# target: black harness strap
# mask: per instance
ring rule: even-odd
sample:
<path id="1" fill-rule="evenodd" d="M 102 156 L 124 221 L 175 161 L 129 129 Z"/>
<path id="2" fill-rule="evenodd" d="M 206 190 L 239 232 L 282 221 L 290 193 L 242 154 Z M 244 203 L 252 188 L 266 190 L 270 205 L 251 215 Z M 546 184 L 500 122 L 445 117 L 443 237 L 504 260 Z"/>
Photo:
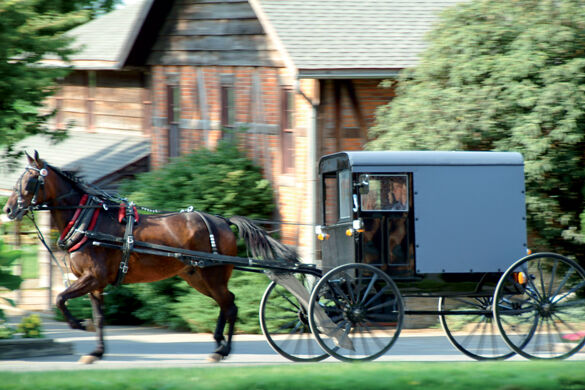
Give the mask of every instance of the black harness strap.
<path id="1" fill-rule="evenodd" d="M 116 280 L 114 284 L 116 286 L 121 285 L 128 271 L 128 264 L 130 255 L 133 250 L 134 246 L 133 228 L 135 223 L 134 210 L 134 205 L 131 201 L 126 208 L 126 227 L 124 237 L 124 241 L 122 247 L 122 259 L 120 263 L 118 271 Z"/>
<path id="2" fill-rule="evenodd" d="M 214 235 L 208 220 L 207 219 L 204 215 L 204 214 L 198 211 L 195 211 L 201 218 L 205 224 L 207 229 L 209 233 L 209 237 L 212 251 L 214 254 L 218 254 L 218 252 Z"/>

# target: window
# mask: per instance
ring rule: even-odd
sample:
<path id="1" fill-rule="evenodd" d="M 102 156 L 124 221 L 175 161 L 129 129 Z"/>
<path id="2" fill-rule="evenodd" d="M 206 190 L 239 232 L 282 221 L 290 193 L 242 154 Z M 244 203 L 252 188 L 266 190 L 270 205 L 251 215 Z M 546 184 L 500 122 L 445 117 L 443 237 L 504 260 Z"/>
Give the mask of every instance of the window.
<path id="1" fill-rule="evenodd" d="M 236 112 L 235 107 L 235 96 L 232 77 L 228 77 L 228 75 L 224 75 L 226 76 L 222 76 L 222 80 L 220 93 L 221 103 L 221 123 L 222 131 L 229 130 L 233 130 L 235 127 Z M 223 138 L 227 134 L 222 134 Z M 231 135 L 232 131 L 228 131 Z"/>
<path id="2" fill-rule="evenodd" d="M 175 157 L 180 155 L 180 128 L 179 124 L 180 118 L 180 87 L 177 85 L 167 85 L 167 109 L 168 131 L 168 157 Z"/>
<path id="3" fill-rule="evenodd" d="M 346 220 L 352 218 L 352 187 L 351 174 L 350 170 L 343 170 L 337 173 L 329 174 L 324 176 L 322 192 L 324 199 L 323 220 L 325 225 L 330 225 L 335 224 L 342 220 Z"/>
<path id="4" fill-rule="evenodd" d="M 407 175 L 369 175 L 367 179 L 360 177 L 360 182 L 368 181 L 367 187 L 362 187 L 361 194 L 361 209 L 365 211 L 377 211 L 375 210 L 392 211 L 407 212 L 409 208 L 408 200 L 409 198 L 409 186 Z"/>
<path id="5" fill-rule="evenodd" d="M 328 174 L 323 177 L 323 186 L 322 190 L 323 194 L 323 221 L 324 225 L 332 225 L 338 222 L 338 212 L 339 208 L 338 195 L 338 187 L 337 178 L 336 174 Z"/>
<path id="6" fill-rule="evenodd" d="M 283 88 L 281 95 L 281 144 L 282 166 L 282 173 L 293 173 L 295 165 L 295 151 L 294 126 L 295 128 L 294 119 L 294 112 L 295 96 L 293 90 L 289 88 Z"/>
<path id="7" fill-rule="evenodd" d="M 352 207 L 351 203 L 352 195 L 352 191 L 351 172 L 347 169 L 339 172 L 339 219 L 346 219 L 351 218 L 351 211 Z"/>

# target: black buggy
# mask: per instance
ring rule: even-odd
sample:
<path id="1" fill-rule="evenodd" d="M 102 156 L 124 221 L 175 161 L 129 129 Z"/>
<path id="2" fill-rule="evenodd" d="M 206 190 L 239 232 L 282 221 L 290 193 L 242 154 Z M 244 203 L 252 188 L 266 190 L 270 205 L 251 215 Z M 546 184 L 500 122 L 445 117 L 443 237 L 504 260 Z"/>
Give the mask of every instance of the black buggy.
<path id="1" fill-rule="evenodd" d="M 437 315 L 448 338 L 458 350 L 475 359 L 505 359 L 517 354 L 530 358 L 552 359 L 569 357 L 579 351 L 585 342 L 585 272 L 575 261 L 557 254 L 543 253 L 529 255 L 527 246 L 523 160 L 521 154 L 497 152 L 385 152 L 343 152 L 321 157 L 319 168 L 321 191 L 321 226 L 317 226 L 316 233 L 321 241 L 322 277 L 274 274 L 261 303 L 260 318 L 267 340 L 275 350 L 292 360 L 315 361 L 331 355 L 341 360 L 368 360 L 377 358 L 389 350 L 400 335 L 405 315 Z M 419 310 L 407 307 L 404 297 L 426 297 L 439 300 L 437 310 Z"/>

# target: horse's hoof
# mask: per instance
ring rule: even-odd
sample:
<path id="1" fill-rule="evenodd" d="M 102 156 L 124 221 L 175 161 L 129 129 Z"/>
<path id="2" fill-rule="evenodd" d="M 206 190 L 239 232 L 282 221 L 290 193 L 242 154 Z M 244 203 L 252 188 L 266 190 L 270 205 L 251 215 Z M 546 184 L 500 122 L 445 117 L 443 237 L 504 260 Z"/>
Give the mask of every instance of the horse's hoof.
<path id="1" fill-rule="evenodd" d="M 210 355 L 209 355 L 207 359 L 208 362 L 216 363 L 226 358 L 226 357 L 218 353 L 214 353 Z"/>
<path id="2" fill-rule="evenodd" d="M 87 319 L 82 322 L 82 326 L 83 325 L 85 331 L 90 332 L 96 332 L 96 328 L 92 320 L 91 319 Z"/>
<path id="3" fill-rule="evenodd" d="M 79 359 L 78 363 L 83 364 L 92 364 L 99 359 L 98 357 L 91 355 L 84 355 Z"/>

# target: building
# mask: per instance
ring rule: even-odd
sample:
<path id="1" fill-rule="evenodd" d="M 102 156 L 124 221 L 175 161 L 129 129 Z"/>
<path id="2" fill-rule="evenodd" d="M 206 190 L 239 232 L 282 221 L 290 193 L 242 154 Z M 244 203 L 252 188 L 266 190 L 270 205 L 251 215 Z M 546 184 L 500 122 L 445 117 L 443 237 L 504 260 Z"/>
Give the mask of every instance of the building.
<path id="1" fill-rule="evenodd" d="M 61 82 L 61 91 L 47 105 L 58 112 L 52 125 L 59 128 L 74 120 L 72 135 L 94 146 L 108 140 L 101 152 L 92 152 L 104 163 L 111 162 L 117 169 L 93 182 L 103 185 L 146 168 L 146 163 L 153 169 L 160 168 L 173 157 L 201 147 L 212 147 L 223 137 L 237 137 L 244 151 L 260 165 L 276 191 L 278 214 L 273 218 L 282 222 L 282 236 L 285 243 L 297 246 L 306 262 L 319 259 L 319 249 L 315 239 L 313 226 L 320 223 L 317 216 L 316 164 L 320 156 L 342 150 L 360 150 L 368 140 L 368 128 L 374 124 L 376 108 L 392 100 L 395 90 L 380 87 L 380 81 L 395 78 L 401 69 L 414 66 L 425 45 L 423 37 L 431 28 L 439 12 L 461 0 L 421 1 L 393 0 L 143 0 L 92 21 L 69 32 L 82 50 L 72 58 L 74 72 Z M 56 165 L 105 172 L 102 168 L 91 168 L 92 155 L 61 163 L 57 157 L 40 150 L 41 155 Z M 122 141 L 146 145 L 147 153 L 118 153 L 126 159 L 122 161 L 109 158 L 107 153 L 113 149 L 144 150 L 137 146 L 120 147 Z M 59 152 L 60 156 L 75 153 L 68 145 L 67 150 Z M 7 186 L 0 181 L 0 189 L 10 189 L 14 181 Z M 75 152 L 85 152 L 84 147 L 77 146 Z"/>

